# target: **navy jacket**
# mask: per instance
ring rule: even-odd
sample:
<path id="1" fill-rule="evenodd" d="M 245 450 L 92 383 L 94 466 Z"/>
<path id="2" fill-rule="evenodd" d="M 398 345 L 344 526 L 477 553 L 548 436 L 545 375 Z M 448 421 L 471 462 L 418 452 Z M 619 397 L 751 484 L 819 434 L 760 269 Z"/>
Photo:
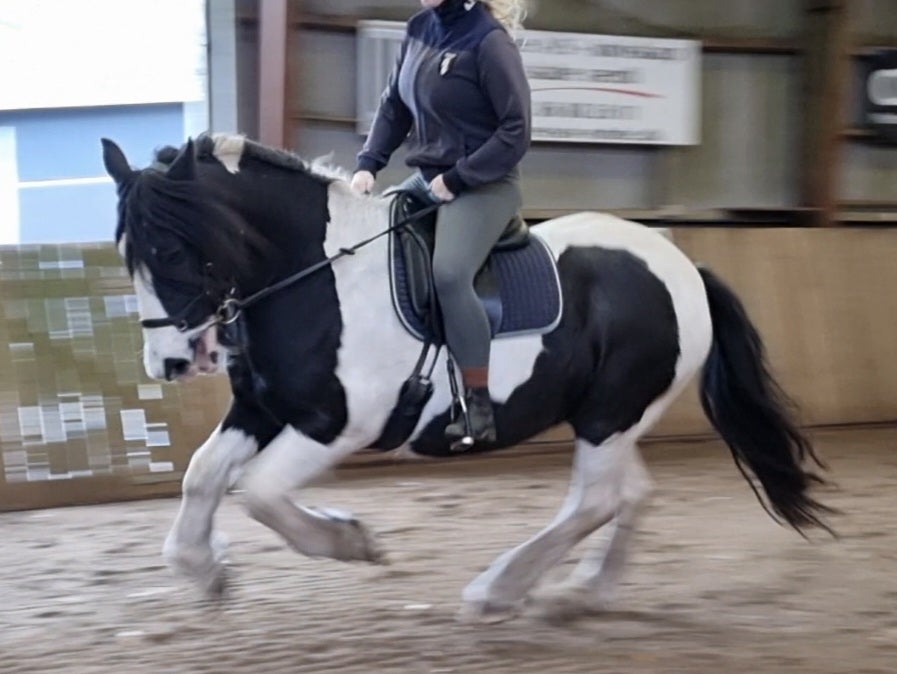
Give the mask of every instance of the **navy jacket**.
<path id="1" fill-rule="evenodd" d="M 368 170 L 375 174 L 387 164 L 391 155 L 410 134 L 407 165 L 419 168 L 428 181 L 443 172 L 447 188 L 455 194 L 504 177 L 514 169 L 529 147 L 531 131 L 530 91 L 519 51 L 511 36 L 481 3 L 462 0 L 446 0 L 439 8 L 421 11 L 410 19 L 397 62 L 381 98 L 378 111 L 363 150 L 359 153 L 356 170 Z"/>

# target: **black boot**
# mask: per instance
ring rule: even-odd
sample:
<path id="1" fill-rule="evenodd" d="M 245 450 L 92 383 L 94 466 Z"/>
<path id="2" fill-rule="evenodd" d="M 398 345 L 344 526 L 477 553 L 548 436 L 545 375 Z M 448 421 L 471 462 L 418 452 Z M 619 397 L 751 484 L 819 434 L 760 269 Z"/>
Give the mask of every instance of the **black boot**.
<path id="1" fill-rule="evenodd" d="M 470 434 L 475 442 L 482 442 L 491 443 L 496 441 L 497 437 L 495 426 L 492 403 L 488 388 L 484 387 L 467 389 L 465 398 L 470 426 Z M 463 413 L 458 418 L 447 426 L 445 430 L 446 437 L 452 440 L 459 440 L 467 435 Z"/>

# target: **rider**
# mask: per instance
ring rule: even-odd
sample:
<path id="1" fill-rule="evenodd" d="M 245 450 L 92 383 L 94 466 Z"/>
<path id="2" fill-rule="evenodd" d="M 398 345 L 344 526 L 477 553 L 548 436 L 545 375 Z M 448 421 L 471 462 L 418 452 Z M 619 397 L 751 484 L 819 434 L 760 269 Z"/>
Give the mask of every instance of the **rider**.
<path id="1" fill-rule="evenodd" d="M 365 145 L 359 154 L 351 186 L 364 194 L 373 189 L 375 174 L 387 165 L 389 158 L 410 133 L 406 164 L 418 169 L 401 187 L 425 192 L 432 201 L 442 203 L 438 211 L 433 268 L 434 281 L 443 314 L 447 344 L 461 370 L 473 438 L 478 441 L 494 441 L 496 437 L 492 405 L 488 388 L 491 333 L 488 318 L 474 291 L 473 279 L 506 226 L 522 205 L 518 164 L 529 147 L 531 127 L 530 92 L 521 57 L 511 33 L 521 26 L 526 0 L 421 0 L 424 9 L 409 20 L 398 60 L 380 100 L 379 107 Z M 466 435 L 463 419 L 449 425 L 445 433 L 453 439 Z"/>

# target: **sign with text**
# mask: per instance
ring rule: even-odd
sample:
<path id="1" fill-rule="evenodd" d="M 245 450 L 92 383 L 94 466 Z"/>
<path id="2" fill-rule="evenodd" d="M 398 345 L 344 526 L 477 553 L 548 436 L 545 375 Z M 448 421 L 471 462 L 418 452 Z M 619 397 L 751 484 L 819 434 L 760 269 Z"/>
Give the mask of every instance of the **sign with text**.
<path id="1" fill-rule="evenodd" d="M 695 41 L 532 31 L 527 31 L 520 41 L 522 56 L 532 91 L 533 140 L 673 145 L 691 145 L 699 143 L 700 107 L 700 43 Z"/>
<path id="2" fill-rule="evenodd" d="M 547 141 L 669 145 L 691 145 L 699 143 L 700 113 L 700 42 L 684 40 L 536 31 L 523 31 L 518 40 L 532 91 L 533 139 Z M 367 133 L 402 42 L 405 24 L 391 21 L 364 21 L 359 23 L 357 38 L 357 131 L 362 134 Z"/>

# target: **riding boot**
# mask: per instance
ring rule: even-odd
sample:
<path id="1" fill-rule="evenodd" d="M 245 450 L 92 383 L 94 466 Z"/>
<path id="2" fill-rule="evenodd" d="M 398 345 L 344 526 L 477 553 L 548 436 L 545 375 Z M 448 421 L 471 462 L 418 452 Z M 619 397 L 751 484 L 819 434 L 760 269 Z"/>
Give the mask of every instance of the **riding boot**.
<path id="1" fill-rule="evenodd" d="M 492 403 L 488 388 L 484 387 L 473 387 L 466 390 L 465 397 L 468 418 L 470 423 L 470 434 L 475 442 L 484 442 L 488 443 L 495 442 L 497 438 Z M 445 430 L 446 437 L 453 440 L 461 439 L 467 435 L 463 413 L 458 418 L 447 426 Z"/>

